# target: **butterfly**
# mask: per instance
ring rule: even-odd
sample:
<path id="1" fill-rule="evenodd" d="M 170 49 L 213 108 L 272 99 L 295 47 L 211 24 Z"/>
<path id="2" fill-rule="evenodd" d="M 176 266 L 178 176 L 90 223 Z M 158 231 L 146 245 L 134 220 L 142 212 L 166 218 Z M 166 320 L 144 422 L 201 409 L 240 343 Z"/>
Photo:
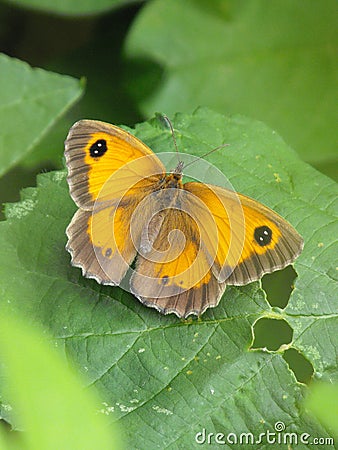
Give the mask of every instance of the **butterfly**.
<path id="1" fill-rule="evenodd" d="M 68 239 L 66 247 L 70 253 L 72 265 L 81 268 L 84 276 L 95 279 L 100 284 L 119 285 L 136 296 L 144 305 L 155 308 L 163 314 L 174 313 L 179 317 L 185 318 L 191 314 L 200 315 L 208 308 L 217 306 L 227 285 L 244 285 L 259 279 L 265 274 L 283 268 L 293 262 L 302 251 L 303 239 L 287 221 L 267 207 L 253 199 L 223 187 L 192 181 L 182 183 L 184 163 L 180 161 L 174 169 L 168 172 L 159 158 L 140 140 L 128 132 L 114 125 L 94 120 L 80 120 L 71 127 L 65 142 L 65 153 L 70 193 L 78 208 L 66 231 Z"/>

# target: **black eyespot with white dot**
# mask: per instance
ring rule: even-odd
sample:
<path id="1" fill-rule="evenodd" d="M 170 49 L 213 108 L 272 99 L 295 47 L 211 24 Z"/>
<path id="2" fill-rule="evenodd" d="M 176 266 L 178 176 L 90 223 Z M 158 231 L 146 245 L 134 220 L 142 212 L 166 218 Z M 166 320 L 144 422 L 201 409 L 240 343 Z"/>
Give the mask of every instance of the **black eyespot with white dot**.
<path id="1" fill-rule="evenodd" d="M 110 257 L 112 253 L 112 249 L 111 248 L 107 248 L 105 252 L 105 256 L 109 258 Z"/>
<path id="2" fill-rule="evenodd" d="M 107 150 L 107 145 L 106 140 L 102 139 L 99 139 L 91 145 L 90 150 L 90 156 L 94 158 L 102 157 Z"/>
<path id="3" fill-rule="evenodd" d="M 272 239 L 272 230 L 267 226 L 260 226 L 262 227 L 257 227 L 254 232 L 254 238 L 257 243 L 262 247 L 269 245 Z"/>

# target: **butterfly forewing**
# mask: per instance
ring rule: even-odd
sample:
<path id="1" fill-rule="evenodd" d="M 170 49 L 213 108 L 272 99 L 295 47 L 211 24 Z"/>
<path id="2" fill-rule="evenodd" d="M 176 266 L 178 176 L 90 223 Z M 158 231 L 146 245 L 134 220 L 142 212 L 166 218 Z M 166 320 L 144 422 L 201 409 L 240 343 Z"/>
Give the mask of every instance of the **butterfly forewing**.
<path id="1" fill-rule="evenodd" d="M 284 219 L 272 210 L 250 198 L 220 187 L 191 182 L 186 184 L 185 188 L 200 198 L 207 206 L 216 219 L 220 237 L 219 244 L 219 250 L 216 258 L 222 269 L 219 273 L 218 279 L 229 284 L 243 285 L 259 279 L 262 275 L 282 268 L 293 262 L 303 249 L 303 240 L 294 228 Z M 215 200 L 215 196 L 219 199 L 219 204 Z"/>
<path id="2" fill-rule="evenodd" d="M 110 186 L 110 195 L 109 200 L 119 199 L 121 194 L 121 183 L 130 187 L 144 178 L 150 173 L 164 176 L 165 168 L 155 154 L 144 144 L 134 136 L 118 127 L 98 121 L 82 120 L 72 126 L 65 142 L 65 154 L 68 171 L 68 180 L 71 194 L 77 205 L 83 209 L 92 210 L 95 202 L 98 198 L 103 186 L 107 183 L 113 174 L 130 162 L 143 158 L 141 163 L 134 165 L 128 171 L 128 165 L 120 174 L 120 179 L 116 178 Z"/>

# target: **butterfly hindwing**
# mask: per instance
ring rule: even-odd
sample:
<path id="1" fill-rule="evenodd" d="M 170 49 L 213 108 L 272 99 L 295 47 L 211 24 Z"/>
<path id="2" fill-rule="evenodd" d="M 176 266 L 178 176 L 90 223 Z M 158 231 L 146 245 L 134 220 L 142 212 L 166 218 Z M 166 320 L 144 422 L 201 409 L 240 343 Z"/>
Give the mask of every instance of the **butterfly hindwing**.
<path id="1" fill-rule="evenodd" d="M 140 255 L 137 258 L 136 269 L 131 278 L 131 290 L 145 305 L 154 307 L 165 314 L 173 312 L 180 317 L 186 317 L 190 314 L 200 314 L 209 307 L 216 306 L 224 289 L 224 283 L 219 283 L 211 270 L 210 257 L 203 249 L 196 221 L 186 212 L 170 208 L 163 213 L 160 229 L 157 233 L 151 249 L 144 256 Z"/>

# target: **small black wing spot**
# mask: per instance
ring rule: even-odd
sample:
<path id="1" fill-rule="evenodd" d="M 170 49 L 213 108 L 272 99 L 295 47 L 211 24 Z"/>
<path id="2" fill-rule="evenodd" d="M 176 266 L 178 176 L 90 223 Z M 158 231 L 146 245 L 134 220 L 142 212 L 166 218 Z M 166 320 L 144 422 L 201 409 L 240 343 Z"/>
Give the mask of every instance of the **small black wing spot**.
<path id="1" fill-rule="evenodd" d="M 162 276 L 162 283 L 163 285 L 167 285 L 169 281 L 169 277 L 166 275 L 164 276 Z"/>
<path id="2" fill-rule="evenodd" d="M 90 156 L 94 158 L 97 158 L 102 156 L 106 153 L 107 149 L 107 144 L 106 140 L 102 139 L 99 139 L 91 145 L 90 150 Z"/>
<path id="3" fill-rule="evenodd" d="M 269 245 L 272 239 L 272 230 L 267 226 L 263 226 L 255 228 L 254 234 L 254 238 L 257 243 L 262 247 Z"/>

